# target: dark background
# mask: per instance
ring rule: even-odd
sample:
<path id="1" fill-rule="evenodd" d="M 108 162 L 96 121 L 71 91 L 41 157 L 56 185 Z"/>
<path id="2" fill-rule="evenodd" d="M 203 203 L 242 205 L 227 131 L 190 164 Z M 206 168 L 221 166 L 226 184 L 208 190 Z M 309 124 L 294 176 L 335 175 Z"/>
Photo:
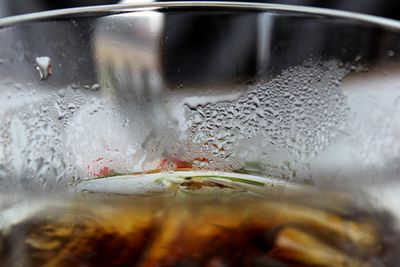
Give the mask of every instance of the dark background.
<path id="1" fill-rule="evenodd" d="M 395 19 L 400 19 L 400 0 L 270 0 L 268 1 L 258 1 L 260 2 L 271 3 L 288 4 L 321 7 L 357 12 L 385 17 Z M 27 0 L 0 0 L 0 16 L 7 16 L 32 12 L 54 9 L 104 4 L 114 4 L 119 2 L 119 0 Z"/>

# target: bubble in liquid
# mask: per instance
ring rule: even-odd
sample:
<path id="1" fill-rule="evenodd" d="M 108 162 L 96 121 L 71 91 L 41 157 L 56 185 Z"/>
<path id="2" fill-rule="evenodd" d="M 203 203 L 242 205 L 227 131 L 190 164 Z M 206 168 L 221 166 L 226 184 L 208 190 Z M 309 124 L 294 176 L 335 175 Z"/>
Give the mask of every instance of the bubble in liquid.
<path id="1" fill-rule="evenodd" d="M 51 63 L 51 59 L 50 58 L 46 56 L 41 56 L 43 57 L 37 57 L 35 61 L 36 61 L 36 69 L 39 73 L 41 81 L 42 80 L 46 80 L 52 73 Z"/>

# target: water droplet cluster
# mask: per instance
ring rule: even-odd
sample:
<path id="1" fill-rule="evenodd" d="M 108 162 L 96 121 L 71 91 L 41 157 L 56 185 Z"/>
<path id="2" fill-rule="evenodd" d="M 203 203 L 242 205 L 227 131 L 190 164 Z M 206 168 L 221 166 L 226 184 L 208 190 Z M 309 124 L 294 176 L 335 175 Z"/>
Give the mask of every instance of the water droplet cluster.
<path id="1" fill-rule="evenodd" d="M 241 140 L 255 140 L 259 142 L 260 138 L 254 138 L 260 135 L 264 141 L 256 146 L 267 147 L 271 145 L 287 149 L 299 157 L 315 155 L 329 145 L 341 126 L 345 122 L 348 111 L 348 107 L 345 96 L 340 88 L 340 83 L 349 70 L 338 62 L 333 60 L 329 61 L 320 61 L 313 58 L 300 66 L 292 67 L 284 71 L 278 76 L 268 82 L 261 82 L 249 85 L 244 95 L 235 102 L 222 102 L 215 104 L 208 104 L 194 108 L 186 107 L 187 115 L 190 121 L 189 134 L 189 141 L 193 143 L 203 151 L 211 151 L 214 157 L 226 158 L 238 152 L 237 148 Z"/>
<path id="2" fill-rule="evenodd" d="M 50 92 L 46 89 L 35 89 L 27 85 L 16 84 L 3 90 L 8 92 L 4 99 L 10 100 L 9 94 L 13 101 L 4 102 L 0 99 L 3 106 L 0 116 L 0 189 L 13 188 L 34 189 L 44 189 L 48 190 L 65 185 L 73 180 L 76 167 L 69 164 L 65 161 L 66 154 L 65 141 L 65 129 L 77 112 L 81 112 L 84 105 L 88 113 L 92 114 L 102 107 L 101 101 L 92 96 L 101 88 L 98 84 L 91 85 L 90 90 L 80 90 L 72 85 L 56 89 Z"/>

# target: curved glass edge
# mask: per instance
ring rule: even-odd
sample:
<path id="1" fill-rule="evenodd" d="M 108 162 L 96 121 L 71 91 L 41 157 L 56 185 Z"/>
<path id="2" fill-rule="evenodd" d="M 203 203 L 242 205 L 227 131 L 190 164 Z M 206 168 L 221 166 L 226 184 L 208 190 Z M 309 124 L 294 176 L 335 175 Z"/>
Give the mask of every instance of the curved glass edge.
<path id="1" fill-rule="evenodd" d="M 125 4 L 105 5 L 86 7 L 64 9 L 32 13 L 8 17 L 0 19 L 0 27 L 12 26 L 12 25 L 25 22 L 63 17 L 73 17 L 79 15 L 107 14 L 131 12 L 143 11 L 166 10 L 170 8 L 188 8 L 193 7 L 216 8 L 232 8 L 242 10 L 254 10 L 276 12 L 289 12 L 306 14 L 332 17 L 349 19 L 373 24 L 392 29 L 400 30 L 400 21 L 369 15 L 362 14 L 354 12 L 342 11 L 323 8 L 295 6 L 296 5 L 268 4 L 262 3 L 240 2 L 200 1 L 185 1 L 175 2 L 140 2 L 132 4 Z"/>

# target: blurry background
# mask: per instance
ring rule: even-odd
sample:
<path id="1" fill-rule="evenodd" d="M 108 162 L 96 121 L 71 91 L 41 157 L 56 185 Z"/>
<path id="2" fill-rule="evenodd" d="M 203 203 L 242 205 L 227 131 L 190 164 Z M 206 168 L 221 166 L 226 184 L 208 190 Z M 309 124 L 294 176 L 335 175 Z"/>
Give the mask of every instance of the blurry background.
<path id="1" fill-rule="evenodd" d="M 395 19 L 400 19 L 400 1 L 396 0 L 270 0 L 266 1 L 258 1 L 260 2 L 286 4 L 321 7 L 352 11 Z M 0 16 L 7 16 L 32 12 L 54 9 L 85 6 L 93 5 L 114 4 L 120 2 L 139 2 L 136 0 L 56 0 L 58 1 L 50 0 L 0 0 Z"/>

